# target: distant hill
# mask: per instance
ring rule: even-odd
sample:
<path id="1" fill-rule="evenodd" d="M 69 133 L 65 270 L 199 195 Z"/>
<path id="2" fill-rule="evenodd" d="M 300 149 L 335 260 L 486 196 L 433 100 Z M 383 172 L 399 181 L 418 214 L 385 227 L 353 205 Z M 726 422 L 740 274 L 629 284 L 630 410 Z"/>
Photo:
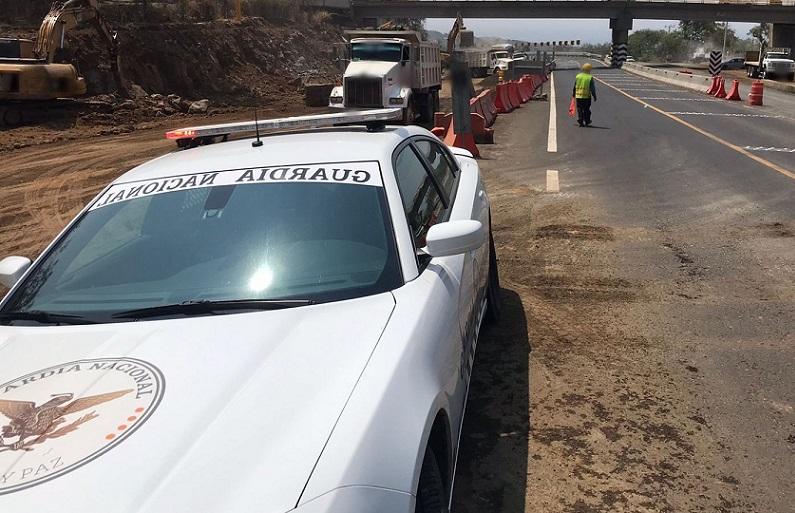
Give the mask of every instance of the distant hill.
<path id="1" fill-rule="evenodd" d="M 510 43 L 516 44 L 522 41 L 508 39 L 497 37 L 479 37 L 475 36 L 475 43 L 476 47 L 490 48 L 492 45 Z M 441 47 L 445 48 L 447 44 L 447 34 L 439 31 L 431 30 L 426 30 L 426 36 L 429 41 L 437 41 Z"/>

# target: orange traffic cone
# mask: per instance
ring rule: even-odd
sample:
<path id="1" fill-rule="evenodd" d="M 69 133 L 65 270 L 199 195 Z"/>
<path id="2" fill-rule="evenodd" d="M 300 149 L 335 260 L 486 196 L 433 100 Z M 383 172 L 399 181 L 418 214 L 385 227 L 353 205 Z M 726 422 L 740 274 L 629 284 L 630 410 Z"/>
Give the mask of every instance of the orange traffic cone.
<path id="1" fill-rule="evenodd" d="M 706 94 L 707 94 L 713 97 L 716 92 L 718 87 L 718 84 L 720 77 L 716 76 L 714 76 L 712 80 L 712 84 L 706 92 Z"/>
<path id="2" fill-rule="evenodd" d="M 717 98 L 726 98 L 727 94 L 725 88 L 725 79 L 721 78 L 720 79 L 719 85 L 718 89 L 714 95 Z"/>
<path id="3" fill-rule="evenodd" d="M 734 79 L 732 85 L 732 86 L 726 97 L 726 100 L 736 101 L 740 101 L 741 97 L 739 91 L 739 80 Z"/>

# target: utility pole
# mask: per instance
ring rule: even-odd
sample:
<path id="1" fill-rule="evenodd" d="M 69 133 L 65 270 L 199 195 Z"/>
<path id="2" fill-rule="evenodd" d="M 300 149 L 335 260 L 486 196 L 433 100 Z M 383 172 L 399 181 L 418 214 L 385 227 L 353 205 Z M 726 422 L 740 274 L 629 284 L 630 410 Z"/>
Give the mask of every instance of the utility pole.
<path id="1" fill-rule="evenodd" d="M 725 60 L 726 56 L 726 47 L 727 37 L 728 21 L 724 21 L 724 34 L 723 41 L 722 54 L 722 59 Z"/>

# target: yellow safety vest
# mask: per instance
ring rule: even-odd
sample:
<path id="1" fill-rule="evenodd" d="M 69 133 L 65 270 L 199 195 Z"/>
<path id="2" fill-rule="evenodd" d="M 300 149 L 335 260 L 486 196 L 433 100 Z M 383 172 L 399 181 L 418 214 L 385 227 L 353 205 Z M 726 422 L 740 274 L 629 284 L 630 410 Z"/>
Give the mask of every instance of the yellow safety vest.
<path id="1" fill-rule="evenodd" d="M 589 74 L 585 73 L 580 73 L 576 75 L 575 82 L 575 97 L 578 99 L 591 99 L 591 92 L 590 88 L 593 77 Z"/>

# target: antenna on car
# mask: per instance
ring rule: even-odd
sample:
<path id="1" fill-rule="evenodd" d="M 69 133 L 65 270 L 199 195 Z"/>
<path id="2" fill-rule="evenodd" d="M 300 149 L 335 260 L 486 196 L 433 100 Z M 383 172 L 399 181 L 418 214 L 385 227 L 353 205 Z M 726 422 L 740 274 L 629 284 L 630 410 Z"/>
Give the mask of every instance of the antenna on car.
<path id="1" fill-rule="evenodd" d="M 263 146 L 263 142 L 260 139 L 259 123 L 258 122 L 257 108 L 255 107 L 254 107 L 255 129 L 256 135 L 256 139 L 252 143 L 252 147 L 259 147 Z"/>

